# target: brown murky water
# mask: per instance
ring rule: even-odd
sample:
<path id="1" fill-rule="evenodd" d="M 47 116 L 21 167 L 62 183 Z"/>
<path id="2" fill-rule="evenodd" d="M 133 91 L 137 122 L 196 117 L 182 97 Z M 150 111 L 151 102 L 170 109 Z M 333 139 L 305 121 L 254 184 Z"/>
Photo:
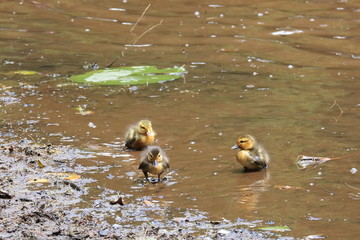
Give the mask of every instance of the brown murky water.
<path id="1" fill-rule="evenodd" d="M 257 220 L 290 227 L 289 236 L 302 237 L 313 234 L 323 234 L 332 239 L 355 239 L 359 234 L 359 201 L 360 197 L 359 166 L 360 87 L 359 82 L 360 53 L 359 4 L 351 0 L 328 1 L 180 1 L 151 1 L 151 6 L 131 34 L 131 29 L 150 2 L 136 1 L 72 1 L 0 1 L 1 96 L 2 138 L 6 138 L 6 132 L 14 132 L 19 139 L 25 137 L 56 144 L 71 145 L 86 151 L 93 157 L 77 161 L 90 169 L 83 177 L 95 178 L 97 182 L 89 184 L 89 201 L 99 193 L 98 184 L 133 196 L 150 196 L 176 208 L 192 208 L 207 212 L 210 219 L 238 219 Z M 114 66 L 155 65 L 162 67 L 185 65 L 188 72 L 185 78 L 175 81 L 132 88 L 119 86 L 87 86 L 71 83 L 66 76 L 86 71 L 81 67 L 92 62 L 104 67 L 118 57 Z M 139 153 L 122 151 L 126 126 L 142 118 L 151 119 L 158 138 L 158 144 L 164 148 L 171 160 L 171 168 L 167 182 L 144 187 L 139 180 L 144 176 L 137 170 Z M 230 150 L 237 136 L 246 133 L 252 133 L 266 146 L 272 157 L 271 167 L 267 171 L 243 174 L 235 159 L 235 151 Z M 294 162 L 299 154 L 328 157 L 348 156 L 305 170 L 299 170 Z M 42 72 L 42 76 L 16 76 L 6 74 L 15 70 L 31 70 Z M 77 114 L 77 105 L 93 111 L 93 115 L 84 116 Z M 134 39 L 162 20 L 161 24 L 134 43 Z M 292 186 L 287 191 L 280 186 Z"/>

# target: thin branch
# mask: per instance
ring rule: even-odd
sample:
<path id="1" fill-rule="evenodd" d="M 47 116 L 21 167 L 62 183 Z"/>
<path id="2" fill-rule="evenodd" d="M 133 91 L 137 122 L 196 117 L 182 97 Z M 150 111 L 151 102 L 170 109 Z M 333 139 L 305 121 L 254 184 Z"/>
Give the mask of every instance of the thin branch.
<path id="1" fill-rule="evenodd" d="M 335 99 L 333 105 L 328 109 L 332 109 L 337 103 L 337 101 Z"/>
<path id="2" fill-rule="evenodd" d="M 340 111 L 340 115 L 337 117 L 340 117 L 344 112 L 338 103 L 337 105 Z"/>
<path id="3" fill-rule="evenodd" d="M 139 17 L 137 21 L 131 29 L 130 32 L 131 33 L 135 28 L 140 21 L 141 19 L 144 15 L 151 5 L 150 3 L 143 12 L 141 16 Z"/>
<path id="4" fill-rule="evenodd" d="M 331 109 L 335 106 L 337 106 L 339 108 L 340 112 L 340 114 L 335 118 L 334 118 L 337 123 L 338 119 L 339 118 L 340 118 L 344 112 L 341 107 L 337 102 L 336 99 L 333 104 L 329 109 Z"/>
<path id="5" fill-rule="evenodd" d="M 116 59 L 106 66 L 106 68 L 109 68 L 116 62 L 121 58 L 117 57 Z"/>
<path id="6" fill-rule="evenodd" d="M 346 182 L 344 182 L 346 186 L 347 185 L 349 187 L 357 190 L 360 191 L 360 189 L 356 187 L 350 185 Z"/>
<path id="7" fill-rule="evenodd" d="M 135 45 L 139 39 L 152 30 L 162 24 L 163 20 L 163 18 L 159 23 L 151 27 L 147 30 L 144 32 L 134 40 L 133 45 Z"/>

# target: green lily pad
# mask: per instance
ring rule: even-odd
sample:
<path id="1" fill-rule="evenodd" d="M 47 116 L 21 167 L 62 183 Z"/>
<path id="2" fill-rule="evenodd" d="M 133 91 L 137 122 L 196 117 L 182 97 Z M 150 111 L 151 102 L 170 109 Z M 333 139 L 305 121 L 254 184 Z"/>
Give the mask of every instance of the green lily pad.
<path id="1" fill-rule="evenodd" d="M 268 227 L 262 227 L 258 228 L 261 230 L 270 231 L 280 232 L 289 231 L 291 230 L 289 227 L 285 226 L 272 226 Z"/>
<path id="2" fill-rule="evenodd" d="M 84 83 L 89 83 L 101 85 L 135 85 L 148 84 L 168 81 L 178 79 L 188 71 L 183 67 L 178 67 L 159 69 L 155 66 L 134 66 L 130 67 L 113 68 L 91 71 L 83 74 L 71 76 L 70 79 L 75 82 Z"/>

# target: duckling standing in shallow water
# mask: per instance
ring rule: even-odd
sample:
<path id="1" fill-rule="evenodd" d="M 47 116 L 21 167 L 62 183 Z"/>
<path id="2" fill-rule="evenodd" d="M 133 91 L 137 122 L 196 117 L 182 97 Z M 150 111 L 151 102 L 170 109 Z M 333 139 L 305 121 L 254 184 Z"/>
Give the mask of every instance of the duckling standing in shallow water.
<path id="1" fill-rule="evenodd" d="M 139 166 L 139 167 L 143 172 L 147 181 L 150 182 L 148 178 L 148 173 L 150 173 L 158 176 L 158 182 L 161 182 L 160 175 L 169 168 L 170 168 L 169 164 L 169 160 L 166 155 L 165 153 L 160 147 L 156 146 L 149 146 L 142 154 L 141 158 L 141 162 Z"/>
<path id="2" fill-rule="evenodd" d="M 137 150 L 141 150 L 150 145 L 153 144 L 155 136 L 155 132 L 153 131 L 151 122 L 148 120 L 142 120 L 137 123 L 130 126 L 126 133 L 125 138 L 125 147 L 129 149 Z"/>
<path id="3" fill-rule="evenodd" d="M 237 143 L 231 149 L 240 149 L 240 151 L 236 154 L 236 158 L 239 163 L 243 166 L 245 171 L 255 171 L 263 169 L 268 167 L 270 159 L 270 157 L 265 148 L 256 141 L 255 138 L 250 135 L 243 136 L 239 136 L 237 139 Z"/>

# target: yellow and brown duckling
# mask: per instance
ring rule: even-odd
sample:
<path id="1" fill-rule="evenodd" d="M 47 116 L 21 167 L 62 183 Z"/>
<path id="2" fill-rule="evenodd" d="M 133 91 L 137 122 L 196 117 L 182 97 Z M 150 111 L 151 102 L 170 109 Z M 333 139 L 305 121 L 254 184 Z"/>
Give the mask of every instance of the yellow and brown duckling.
<path id="1" fill-rule="evenodd" d="M 164 151 L 158 146 L 150 146 L 142 153 L 141 158 L 141 162 L 139 166 L 139 167 L 143 172 L 148 183 L 149 182 L 150 182 L 148 178 L 148 173 L 159 176 L 158 177 L 158 182 L 162 181 L 161 180 L 160 177 L 162 173 L 163 173 L 168 169 L 170 168 L 169 164 L 169 160 L 166 155 Z"/>
<path id="2" fill-rule="evenodd" d="M 140 121 L 130 126 L 127 131 L 125 137 L 125 147 L 129 149 L 136 150 L 141 150 L 150 145 L 154 143 L 155 136 L 155 132 L 153 131 L 151 122 L 148 120 L 140 120 Z"/>
<path id="3" fill-rule="evenodd" d="M 243 166 L 245 171 L 257 171 L 268 167 L 270 161 L 270 157 L 265 148 L 260 144 L 256 140 L 253 136 L 250 135 L 240 136 L 237 139 L 237 143 L 231 149 L 240 149 L 240 151 L 236 153 L 236 158 L 239 163 Z"/>

